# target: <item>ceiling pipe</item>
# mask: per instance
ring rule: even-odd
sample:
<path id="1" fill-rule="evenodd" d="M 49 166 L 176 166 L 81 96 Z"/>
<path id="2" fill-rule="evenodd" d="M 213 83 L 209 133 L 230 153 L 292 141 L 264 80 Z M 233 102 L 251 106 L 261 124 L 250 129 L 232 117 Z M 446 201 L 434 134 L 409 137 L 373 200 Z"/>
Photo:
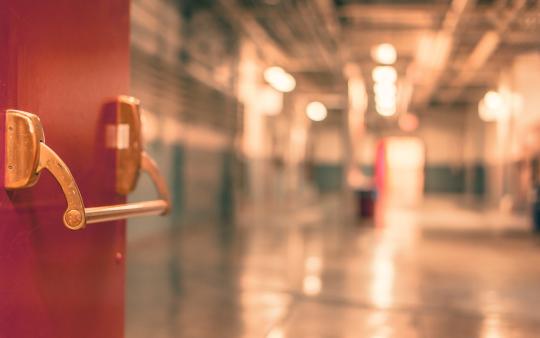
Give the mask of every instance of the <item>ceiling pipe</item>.
<path id="1" fill-rule="evenodd" d="M 442 98 L 447 102 L 451 102 L 461 95 L 464 87 L 475 77 L 476 73 L 487 61 L 497 49 L 502 41 L 503 34 L 508 31 L 512 23 L 523 9 L 528 1 L 525 0 L 517 0 L 512 2 L 511 10 L 507 12 L 497 22 L 495 29 L 485 32 L 459 71 L 457 76 L 450 84 L 458 89 L 449 93 Z"/>
<path id="2" fill-rule="evenodd" d="M 413 97 L 413 103 L 419 107 L 425 107 L 429 102 L 433 94 L 438 87 L 441 78 L 447 67 L 449 58 L 453 50 L 458 29 L 464 16 L 475 4 L 475 0 L 454 0 L 444 18 L 441 30 L 435 36 L 430 43 L 426 44 L 426 49 L 419 49 L 415 62 L 412 67 L 408 81 L 414 83 L 417 89 L 417 93 Z"/>
<path id="3" fill-rule="evenodd" d="M 290 65 L 292 60 L 283 51 L 280 47 L 276 45 L 274 41 L 258 23 L 256 19 L 248 12 L 242 9 L 239 3 L 234 0 L 218 0 L 221 9 L 224 11 L 225 15 L 231 18 L 230 22 L 236 26 L 239 30 L 245 34 L 262 50 L 264 50 L 263 57 L 271 64 L 277 64 Z"/>

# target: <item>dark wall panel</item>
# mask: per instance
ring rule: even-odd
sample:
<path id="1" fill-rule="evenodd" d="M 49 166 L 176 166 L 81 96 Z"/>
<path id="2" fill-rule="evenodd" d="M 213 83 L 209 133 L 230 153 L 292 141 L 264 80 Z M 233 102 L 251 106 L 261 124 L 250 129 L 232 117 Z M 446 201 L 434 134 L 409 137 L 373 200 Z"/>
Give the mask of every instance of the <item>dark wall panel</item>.
<path id="1" fill-rule="evenodd" d="M 313 175 L 315 183 L 318 188 L 321 192 L 325 192 L 338 191 L 343 188 L 343 166 L 338 164 L 315 164 L 313 167 Z"/>
<path id="2" fill-rule="evenodd" d="M 426 193 L 461 193 L 465 192 L 465 171 L 464 167 L 460 166 L 436 165 L 438 166 L 428 165 L 425 169 L 425 180 L 424 189 Z"/>

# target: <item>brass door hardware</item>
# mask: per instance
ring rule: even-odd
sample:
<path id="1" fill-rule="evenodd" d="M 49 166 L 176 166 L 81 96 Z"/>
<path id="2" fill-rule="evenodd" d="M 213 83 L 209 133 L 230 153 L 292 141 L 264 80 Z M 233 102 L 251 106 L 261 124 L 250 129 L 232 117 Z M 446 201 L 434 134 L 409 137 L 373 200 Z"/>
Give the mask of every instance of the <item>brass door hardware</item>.
<path id="1" fill-rule="evenodd" d="M 146 215 L 163 215 L 169 211 L 170 201 L 167 186 L 155 163 L 142 147 L 140 112 L 140 104 L 137 99 L 126 96 L 119 96 L 116 103 L 116 123 L 108 127 L 108 146 L 116 148 L 116 190 L 118 194 L 126 195 L 135 189 L 140 169 L 147 172 L 157 189 L 160 199 L 156 200 L 123 204 L 85 208 L 80 191 L 68 167 L 56 153 L 45 144 L 44 133 L 40 120 L 37 115 L 22 111 L 14 110 L 6 110 L 6 140 L 5 187 L 9 190 L 28 188 L 37 183 L 40 173 L 44 169 L 49 170 L 61 187 L 67 200 L 67 208 L 63 216 L 63 221 L 66 227 L 73 230 L 84 228 L 88 224 Z"/>

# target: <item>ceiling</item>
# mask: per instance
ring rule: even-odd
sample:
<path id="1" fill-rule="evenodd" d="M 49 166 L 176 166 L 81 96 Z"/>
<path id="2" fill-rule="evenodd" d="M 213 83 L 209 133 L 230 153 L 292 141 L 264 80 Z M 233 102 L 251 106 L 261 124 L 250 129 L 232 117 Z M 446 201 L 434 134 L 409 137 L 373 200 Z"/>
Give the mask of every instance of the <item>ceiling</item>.
<path id="1" fill-rule="evenodd" d="M 352 63 L 358 65 L 368 88 L 372 87 L 370 72 L 375 65 L 369 54 L 373 46 L 385 42 L 393 44 L 399 53 L 396 65 L 400 81 L 412 88 L 412 94 L 408 100 L 409 110 L 421 113 L 435 106 L 464 106 L 477 103 L 486 90 L 493 87 L 502 68 L 510 64 L 515 56 L 521 53 L 540 50 L 540 0 L 331 0 L 216 0 L 225 13 L 263 50 L 271 63 L 281 65 L 294 74 L 307 91 L 317 90 L 327 93 L 343 93 L 346 88 L 346 80 L 343 74 L 344 65 Z"/>

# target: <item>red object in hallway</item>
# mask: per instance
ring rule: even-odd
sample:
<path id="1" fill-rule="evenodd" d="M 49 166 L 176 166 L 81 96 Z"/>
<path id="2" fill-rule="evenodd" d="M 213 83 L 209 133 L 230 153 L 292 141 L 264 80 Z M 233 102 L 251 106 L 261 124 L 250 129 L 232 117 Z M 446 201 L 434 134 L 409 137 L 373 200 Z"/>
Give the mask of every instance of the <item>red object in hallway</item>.
<path id="1" fill-rule="evenodd" d="M 375 183 L 377 191 L 382 194 L 385 188 L 386 184 L 386 169 L 387 164 L 386 157 L 386 144 L 384 138 L 378 142 L 376 149 L 375 168 L 374 167 L 375 173 Z"/>
<path id="2" fill-rule="evenodd" d="M 0 0 L 0 128 L 0 177 L 4 178 L 5 126 L 5 109 L 20 109 L 39 115 L 44 128 L 47 144 L 57 152 L 70 168 L 88 207 L 125 202 L 123 198 L 115 193 L 115 160 L 103 147 L 105 104 L 118 95 L 129 93 L 129 0 L 58 1 Z M 61 221 L 66 205 L 65 197 L 57 183 L 48 172 L 44 172 L 35 187 L 23 190 L 5 191 L 3 178 L 0 182 L 0 338 L 47 338 L 122 337 L 124 318 L 124 259 L 125 239 L 125 225 L 123 221 L 94 224 L 80 231 L 68 230 Z"/>

